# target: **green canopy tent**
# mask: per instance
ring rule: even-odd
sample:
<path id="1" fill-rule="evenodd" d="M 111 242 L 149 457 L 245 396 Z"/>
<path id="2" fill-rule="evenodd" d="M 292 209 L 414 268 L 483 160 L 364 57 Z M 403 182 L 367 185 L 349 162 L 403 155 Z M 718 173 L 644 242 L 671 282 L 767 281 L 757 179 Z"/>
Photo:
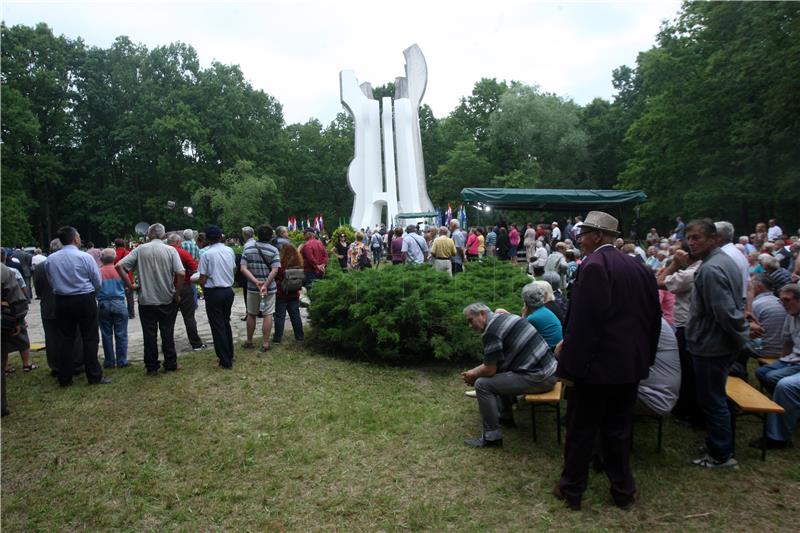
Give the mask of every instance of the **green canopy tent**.
<path id="1" fill-rule="evenodd" d="M 556 212 L 561 211 L 584 215 L 590 210 L 599 210 L 608 212 L 616 216 L 623 223 L 623 209 L 628 206 L 633 206 L 636 212 L 631 228 L 634 239 L 638 222 L 638 205 L 648 199 L 645 193 L 639 190 L 548 189 L 467 188 L 463 188 L 460 195 L 463 202 L 474 205 L 479 214 L 487 208 L 507 210 L 536 211 Z"/>
<path id="2" fill-rule="evenodd" d="M 395 216 L 395 225 L 401 225 L 403 220 L 414 220 L 423 221 L 427 224 L 432 223 L 437 216 L 435 212 L 415 212 L 411 213 L 400 213 Z"/>
<path id="3" fill-rule="evenodd" d="M 496 209 L 538 211 L 577 211 L 602 210 L 619 211 L 626 206 L 634 206 L 646 201 L 647 197 L 644 192 L 637 190 L 628 191 L 614 190 L 566 189 L 516 189 L 494 188 L 463 188 L 460 197 L 464 202 L 486 206 Z"/>

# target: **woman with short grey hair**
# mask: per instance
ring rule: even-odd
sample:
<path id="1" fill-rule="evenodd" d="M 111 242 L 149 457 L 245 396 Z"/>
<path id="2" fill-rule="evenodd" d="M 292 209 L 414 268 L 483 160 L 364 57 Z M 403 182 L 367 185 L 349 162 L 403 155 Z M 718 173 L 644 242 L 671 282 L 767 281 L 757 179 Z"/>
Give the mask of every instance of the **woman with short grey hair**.
<path id="1" fill-rule="evenodd" d="M 551 287 L 545 282 L 533 282 L 524 286 L 521 293 L 523 302 L 522 315 L 542 336 L 552 350 L 563 338 L 563 331 L 561 322 L 557 316 L 545 305 L 548 300 L 548 291 L 545 289 Z M 549 296 L 552 300 L 552 291 Z"/>

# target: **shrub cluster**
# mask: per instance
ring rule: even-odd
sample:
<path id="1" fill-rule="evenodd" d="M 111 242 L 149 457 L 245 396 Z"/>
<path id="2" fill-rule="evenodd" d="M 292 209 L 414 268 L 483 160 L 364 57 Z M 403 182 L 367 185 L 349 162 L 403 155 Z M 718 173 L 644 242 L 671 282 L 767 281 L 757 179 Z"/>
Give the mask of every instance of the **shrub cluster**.
<path id="1" fill-rule="evenodd" d="M 331 252 L 338 241 L 338 236 L 343 233 L 346 235 L 347 243 L 350 244 L 355 240 L 355 236 L 356 230 L 349 225 L 341 225 L 334 229 L 329 235 L 329 241 L 327 247 L 328 252 Z"/>
<path id="2" fill-rule="evenodd" d="M 337 268 L 329 268 L 325 279 L 317 281 L 313 287 L 310 314 L 314 339 L 329 350 L 371 360 L 390 362 L 415 362 L 434 359 L 480 358 L 481 352 L 480 336 L 467 327 L 462 309 L 471 302 L 482 301 L 492 308 L 503 307 L 515 313 L 521 306 L 520 289 L 531 280 L 516 267 L 506 262 L 488 259 L 478 263 L 469 263 L 463 273 L 452 278 L 425 265 L 387 265 L 377 269 L 343 273 Z"/>

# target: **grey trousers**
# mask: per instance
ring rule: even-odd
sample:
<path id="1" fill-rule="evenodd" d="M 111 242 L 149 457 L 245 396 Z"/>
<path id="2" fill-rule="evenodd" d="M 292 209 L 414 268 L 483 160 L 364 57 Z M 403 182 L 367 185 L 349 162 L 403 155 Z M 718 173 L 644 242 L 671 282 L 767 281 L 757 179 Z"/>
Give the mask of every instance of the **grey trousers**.
<path id="1" fill-rule="evenodd" d="M 538 376 L 528 373 L 502 372 L 490 377 L 481 377 L 476 380 L 475 387 L 478 404 L 483 424 L 483 438 L 487 440 L 497 440 L 503 438 L 499 423 L 500 411 L 502 407 L 502 396 L 512 396 L 529 393 L 533 394 L 547 392 L 554 388 L 557 379 L 554 375 L 542 382 Z"/>

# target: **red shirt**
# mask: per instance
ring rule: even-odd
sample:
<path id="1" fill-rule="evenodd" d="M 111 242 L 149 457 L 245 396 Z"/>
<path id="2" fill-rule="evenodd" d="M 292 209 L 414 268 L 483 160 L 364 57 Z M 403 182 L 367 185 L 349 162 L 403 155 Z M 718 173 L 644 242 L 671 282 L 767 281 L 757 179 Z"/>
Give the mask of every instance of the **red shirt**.
<path id="1" fill-rule="evenodd" d="M 115 259 L 114 264 L 115 265 L 123 258 L 129 254 L 129 252 L 126 248 L 122 247 L 118 247 L 115 249 L 116 255 Z M 128 276 L 131 283 L 135 282 L 134 281 L 133 272 L 128 272 Z"/>
<path id="2" fill-rule="evenodd" d="M 184 285 L 191 283 L 190 278 L 197 270 L 197 264 L 190 253 L 179 245 L 175 246 L 172 247 L 177 250 L 182 264 L 185 270 L 185 274 Z M 177 289 L 177 276 L 176 274 L 174 282 Z"/>
<path id="3" fill-rule="evenodd" d="M 300 251 L 304 261 L 304 272 L 322 272 L 322 269 L 328 264 L 328 255 L 323 244 L 315 238 L 311 238 L 305 242 Z"/>

